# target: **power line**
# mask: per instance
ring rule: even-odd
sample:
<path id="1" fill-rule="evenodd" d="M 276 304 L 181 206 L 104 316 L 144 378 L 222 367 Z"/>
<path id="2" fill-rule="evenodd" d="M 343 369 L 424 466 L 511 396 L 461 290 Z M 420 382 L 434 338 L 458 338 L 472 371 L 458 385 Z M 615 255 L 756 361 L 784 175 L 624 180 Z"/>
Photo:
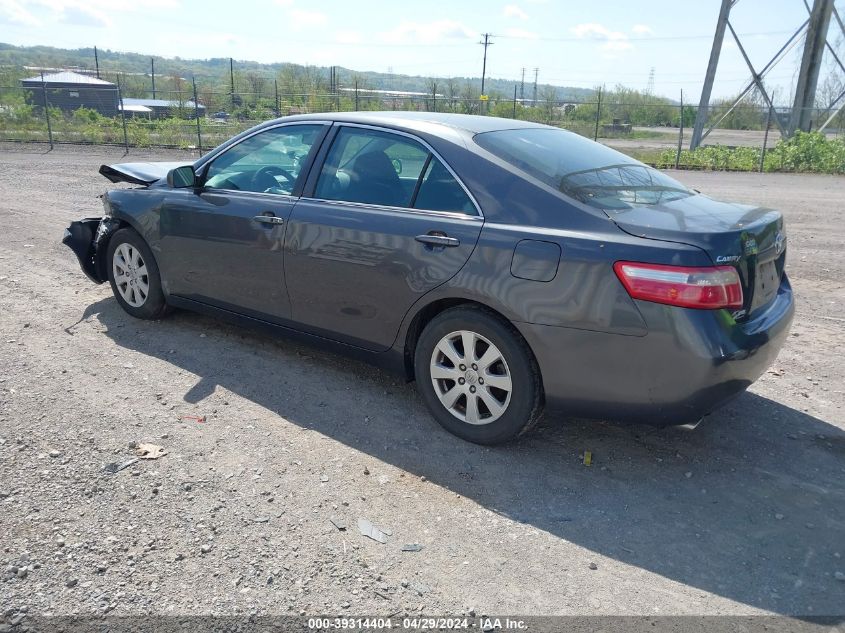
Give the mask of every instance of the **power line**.
<path id="1" fill-rule="evenodd" d="M 579 37 L 575 36 L 569 37 L 543 37 L 541 36 L 529 38 L 496 34 L 495 37 L 503 39 L 515 39 L 533 41 L 568 42 L 584 42 L 591 41 L 602 42 L 607 40 L 601 38 Z M 674 41 L 694 39 L 712 39 L 712 34 L 706 35 L 692 35 L 658 36 L 628 37 L 623 41 L 640 42 L 645 42 Z M 743 37 L 753 37 L 788 34 L 792 31 L 768 31 L 766 32 L 758 32 L 737 34 Z"/>

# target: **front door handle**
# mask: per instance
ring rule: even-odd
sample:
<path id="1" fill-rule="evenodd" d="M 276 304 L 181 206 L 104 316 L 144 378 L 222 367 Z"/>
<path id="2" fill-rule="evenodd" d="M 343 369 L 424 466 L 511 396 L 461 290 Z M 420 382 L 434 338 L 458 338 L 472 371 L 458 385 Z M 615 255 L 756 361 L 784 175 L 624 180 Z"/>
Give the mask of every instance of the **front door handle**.
<path id="1" fill-rule="evenodd" d="M 284 223 L 284 219 L 273 215 L 257 215 L 259 216 L 254 216 L 253 220 L 260 223 L 267 224 L 279 225 Z"/>
<path id="2" fill-rule="evenodd" d="M 456 238 L 440 234 L 423 234 L 415 237 L 415 240 L 424 244 L 432 246 L 447 247 L 457 247 L 460 245 L 460 241 Z"/>

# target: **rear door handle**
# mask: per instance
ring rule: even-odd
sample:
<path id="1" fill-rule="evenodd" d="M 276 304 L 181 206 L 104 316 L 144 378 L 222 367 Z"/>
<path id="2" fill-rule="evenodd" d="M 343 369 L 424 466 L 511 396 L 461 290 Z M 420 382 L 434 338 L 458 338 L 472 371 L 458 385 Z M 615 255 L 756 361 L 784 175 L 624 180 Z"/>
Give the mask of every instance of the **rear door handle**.
<path id="1" fill-rule="evenodd" d="M 415 237 L 415 240 L 424 244 L 442 247 L 457 247 L 460 245 L 460 241 L 456 238 L 443 235 L 423 234 Z"/>
<path id="2" fill-rule="evenodd" d="M 253 220 L 260 223 L 267 224 L 279 225 L 284 223 L 284 219 L 273 215 L 257 215 L 259 216 L 254 216 Z"/>

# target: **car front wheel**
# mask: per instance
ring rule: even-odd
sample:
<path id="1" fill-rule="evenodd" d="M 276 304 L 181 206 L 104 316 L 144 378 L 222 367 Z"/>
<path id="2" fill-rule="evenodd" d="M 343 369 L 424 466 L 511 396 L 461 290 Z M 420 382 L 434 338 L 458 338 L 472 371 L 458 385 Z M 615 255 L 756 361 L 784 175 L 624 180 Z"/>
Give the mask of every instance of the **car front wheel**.
<path id="1" fill-rule="evenodd" d="M 130 228 L 124 228 L 117 231 L 109 241 L 107 252 L 109 283 L 118 302 L 125 311 L 136 318 L 147 319 L 160 319 L 169 312 L 163 293 L 158 268 L 151 251 L 140 235 Z"/>
<path id="2" fill-rule="evenodd" d="M 438 422 L 449 431 L 466 440 L 482 444 L 495 444 L 508 441 L 528 431 L 541 418 L 543 405 L 541 378 L 536 362 L 526 342 L 513 327 L 485 310 L 469 305 L 446 310 L 428 323 L 418 341 L 415 354 L 415 373 L 419 389 L 428 407 Z"/>

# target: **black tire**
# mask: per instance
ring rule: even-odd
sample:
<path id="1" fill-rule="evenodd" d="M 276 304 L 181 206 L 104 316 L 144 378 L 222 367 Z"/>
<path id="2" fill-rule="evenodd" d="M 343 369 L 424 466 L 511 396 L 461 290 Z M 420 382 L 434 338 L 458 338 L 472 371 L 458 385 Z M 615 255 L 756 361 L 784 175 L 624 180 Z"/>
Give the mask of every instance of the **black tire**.
<path id="1" fill-rule="evenodd" d="M 540 371 L 532 352 L 522 336 L 507 322 L 481 307 L 471 306 L 460 306 L 444 311 L 427 324 L 417 342 L 414 360 L 417 385 L 423 399 L 437 422 L 451 433 L 471 442 L 488 445 L 503 443 L 514 439 L 526 433 L 541 419 L 543 411 L 543 393 Z M 510 375 L 512 387 L 505 411 L 498 419 L 484 424 L 471 424 L 457 417 L 440 401 L 431 378 L 431 362 L 436 346 L 451 333 L 465 330 L 479 334 L 497 347 L 505 361 Z"/>
<path id="2" fill-rule="evenodd" d="M 172 310 L 165 301 L 158 267 L 152 252 L 146 243 L 137 232 L 130 228 L 123 228 L 114 233 L 108 244 L 106 265 L 109 281 L 116 300 L 127 313 L 136 318 L 152 320 L 163 318 Z M 115 281 L 114 270 L 114 263 L 115 253 L 124 243 L 139 252 L 146 268 L 145 279 L 149 289 L 142 303 L 138 306 L 134 306 L 127 302 L 121 294 Z"/>

